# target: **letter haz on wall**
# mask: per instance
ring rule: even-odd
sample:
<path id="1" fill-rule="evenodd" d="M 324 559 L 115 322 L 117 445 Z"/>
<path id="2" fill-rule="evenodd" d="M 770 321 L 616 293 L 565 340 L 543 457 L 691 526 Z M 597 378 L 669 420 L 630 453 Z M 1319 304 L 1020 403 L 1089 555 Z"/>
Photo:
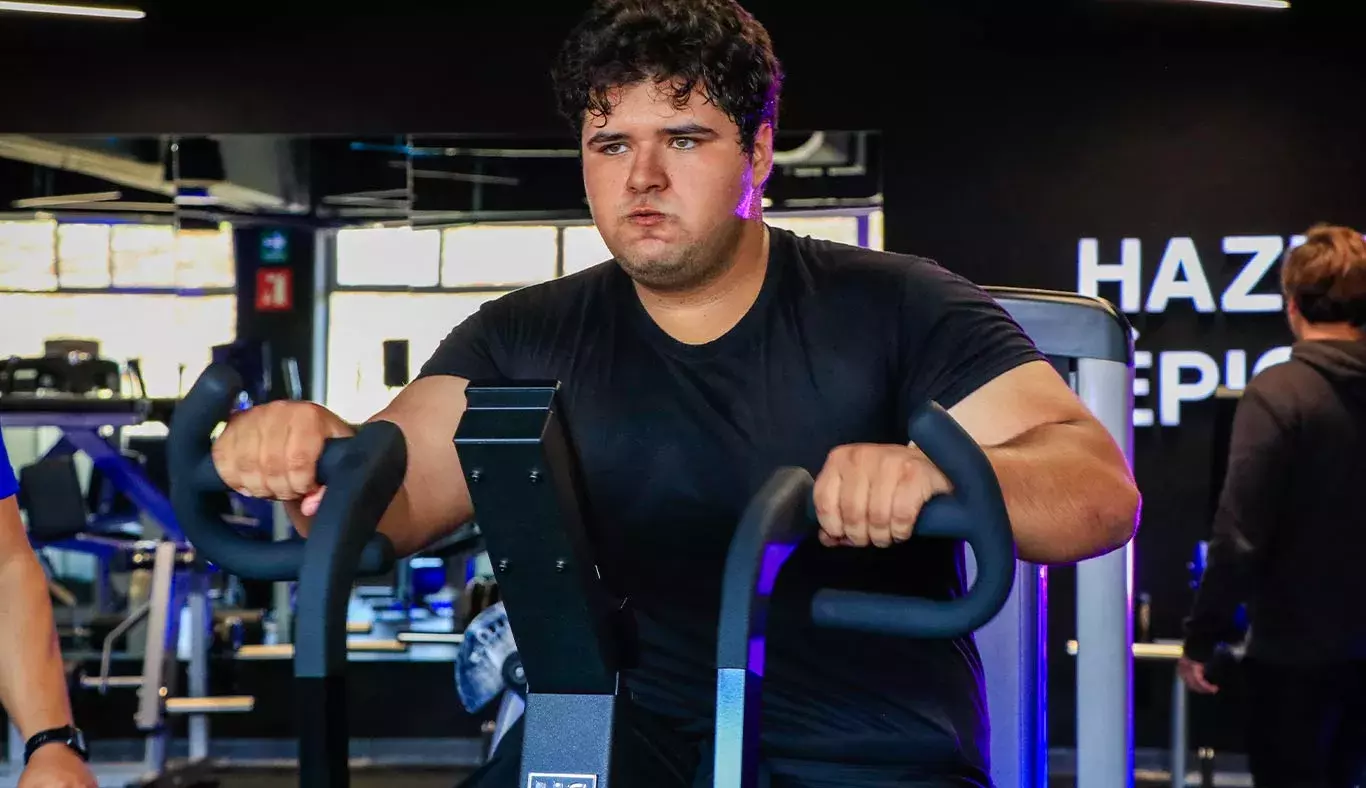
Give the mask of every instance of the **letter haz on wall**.
<path id="1" fill-rule="evenodd" d="M 1135 406 L 1134 427 L 1180 426 L 1182 405 L 1211 398 L 1220 387 L 1236 390 L 1244 389 L 1248 380 L 1266 368 L 1289 359 L 1290 347 L 1283 345 L 1254 351 L 1238 348 L 1191 349 L 1187 347 L 1162 347 L 1161 338 L 1140 338 L 1157 332 L 1139 327 L 1160 325 L 1161 316 L 1182 314 L 1199 316 L 1201 333 L 1214 334 L 1210 320 L 1236 320 L 1240 325 L 1254 314 L 1262 320 L 1283 310 L 1275 269 L 1285 250 L 1303 242 L 1303 236 L 1235 235 L 1222 237 L 1217 253 L 1206 247 L 1206 260 L 1217 258 L 1225 264 L 1207 267 L 1195 238 L 1175 236 L 1166 240 L 1160 255 L 1149 253 L 1157 262 L 1150 277 L 1144 275 L 1142 239 L 1131 237 L 1108 243 L 1096 238 L 1080 238 L 1077 247 L 1077 290 L 1084 294 L 1108 298 L 1135 321 L 1135 399 L 1148 401 L 1149 407 Z"/>

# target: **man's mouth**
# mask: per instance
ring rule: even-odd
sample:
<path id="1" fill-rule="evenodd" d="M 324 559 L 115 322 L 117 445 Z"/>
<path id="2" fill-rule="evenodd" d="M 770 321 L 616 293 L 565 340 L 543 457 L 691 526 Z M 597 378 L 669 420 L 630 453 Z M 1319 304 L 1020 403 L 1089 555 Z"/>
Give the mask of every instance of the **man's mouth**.
<path id="1" fill-rule="evenodd" d="M 643 225 L 653 225 L 662 221 L 667 217 L 664 213 L 650 209 L 638 209 L 630 212 L 627 217 L 630 222 Z"/>

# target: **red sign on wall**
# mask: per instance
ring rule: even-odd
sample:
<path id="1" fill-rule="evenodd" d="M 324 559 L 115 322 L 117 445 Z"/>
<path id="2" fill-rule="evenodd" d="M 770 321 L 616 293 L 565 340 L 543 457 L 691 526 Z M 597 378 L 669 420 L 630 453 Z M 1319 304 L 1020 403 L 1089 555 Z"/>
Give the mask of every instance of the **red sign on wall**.
<path id="1" fill-rule="evenodd" d="M 293 307 L 292 268 L 263 268 L 257 270 L 256 295 L 256 311 L 261 312 L 288 311 Z"/>

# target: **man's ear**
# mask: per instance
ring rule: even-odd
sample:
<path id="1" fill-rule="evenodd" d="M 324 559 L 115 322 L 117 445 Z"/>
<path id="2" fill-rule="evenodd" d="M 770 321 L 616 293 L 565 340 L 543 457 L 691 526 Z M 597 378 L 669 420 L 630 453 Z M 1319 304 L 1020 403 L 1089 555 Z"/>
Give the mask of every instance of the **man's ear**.
<path id="1" fill-rule="evenodd" d="M 764 122 L 757 130 L 754 142 L 752 160 L 754 183 L 756 190 L 762 191 L 773 170 L 774 140 L 774 131 L 772 125 Z"/>

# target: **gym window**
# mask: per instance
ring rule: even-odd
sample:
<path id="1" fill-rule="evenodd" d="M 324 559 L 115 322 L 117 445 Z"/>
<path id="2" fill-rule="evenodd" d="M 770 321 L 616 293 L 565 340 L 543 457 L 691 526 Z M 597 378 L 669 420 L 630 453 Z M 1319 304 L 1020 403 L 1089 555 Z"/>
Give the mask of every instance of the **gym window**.
<path id="1" fill-rule="evenodd" d="M 6 327 L 0 334 L 0 356 L 41 356 L 46 339 L 58 337 L 85 338 L 99 341 L 101 355 L 115 360 L 140 359 L 149 395 L 156 397 L 178 397 L 209 363 L 211 346 L 231 341 L 236 331 L 235 273 L 232 234 L 227 224 L 210 230 L 179 230 L 170 224 L 59 222 L 52 220 L 0 221 L 0 311 Z"/>

